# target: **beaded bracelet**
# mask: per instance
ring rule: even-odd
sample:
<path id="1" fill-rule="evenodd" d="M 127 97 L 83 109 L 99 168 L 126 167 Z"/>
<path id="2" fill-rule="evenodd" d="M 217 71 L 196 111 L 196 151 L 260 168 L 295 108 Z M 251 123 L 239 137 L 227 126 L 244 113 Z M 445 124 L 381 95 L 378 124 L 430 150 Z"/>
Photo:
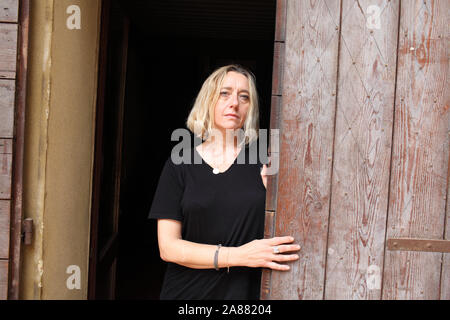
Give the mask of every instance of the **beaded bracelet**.
<path id="1" fill-rule="evenodd" d="M 220 244 L 219 244 L 216 250 L 214 258 L 214 264 L 215 270 L 219 271 L 217 270 L 219 270 L 218 263 L 218 254 L 220 249 L 222 245 Z"/>
<path id="2" fill-rule="evenodd" d="M 230 268 L 229 263 L 229 254 L 230 248 L 228 248 L 227 253 L 227 273 L 229 273 L 229 266 Z"/>

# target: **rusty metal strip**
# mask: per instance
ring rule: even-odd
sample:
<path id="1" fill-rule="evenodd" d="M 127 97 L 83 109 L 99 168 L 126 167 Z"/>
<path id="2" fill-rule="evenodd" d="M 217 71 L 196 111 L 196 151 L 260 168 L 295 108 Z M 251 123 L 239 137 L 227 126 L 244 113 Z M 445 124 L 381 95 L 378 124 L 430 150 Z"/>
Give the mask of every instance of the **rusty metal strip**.
<path id="1" fill-rule="evenodd" d="M 446 253 L 450 252 L 450 240 L 421 239 L 407 238 L 392 238 L 387 240 L 387 249 L 391 251 L 410 251 L 433 252 L 446 252 Z"/>

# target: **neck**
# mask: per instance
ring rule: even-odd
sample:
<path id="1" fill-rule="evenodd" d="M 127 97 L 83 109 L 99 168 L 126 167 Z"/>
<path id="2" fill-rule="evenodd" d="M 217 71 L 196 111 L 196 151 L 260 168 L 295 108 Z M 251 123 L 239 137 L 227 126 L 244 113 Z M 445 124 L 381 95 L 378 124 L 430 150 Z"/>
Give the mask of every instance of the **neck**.
<path id="1" fill-rule="evenodd" d="M 221 130 L 220 131 L 221 135 L 217 135 L 212 137 L 209 137 L 206 141 L 208 145 L 212 146 L 215 150 L 219 151 L 220 150 L 225 154 L 231 150 L 236 151 L 238 147 L 239 138 L 238 135 L 235 135 L 236 131 L 232 129 L 223 129 Z"/>

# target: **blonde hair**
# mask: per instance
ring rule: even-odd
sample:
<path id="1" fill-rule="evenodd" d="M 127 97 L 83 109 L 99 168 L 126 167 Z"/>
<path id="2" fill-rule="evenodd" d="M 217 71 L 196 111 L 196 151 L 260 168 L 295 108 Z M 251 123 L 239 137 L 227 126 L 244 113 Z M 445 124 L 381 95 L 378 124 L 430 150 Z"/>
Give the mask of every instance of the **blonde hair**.
<path id="1" fill-rule="evenodd" d="M 187 128 L 198 137 L 205 140 L 212 135 L 214 120 L 214 109 L 219 98 L 219 93 L 225 77 L 228 72 L 232 71 L 240 73 L 247 77 L 249 85 L 249 92 L 250 104 L 243 127 L 244 139 L 245 144 L 249 144 L 253 141 L 257 139 L 259 127 L 259 107 L 255 76 L 251 71 L 240 65 L 236 64 L 231 64 L 216 69 L 204 82 L 197 96 L 186 122 Z"/>

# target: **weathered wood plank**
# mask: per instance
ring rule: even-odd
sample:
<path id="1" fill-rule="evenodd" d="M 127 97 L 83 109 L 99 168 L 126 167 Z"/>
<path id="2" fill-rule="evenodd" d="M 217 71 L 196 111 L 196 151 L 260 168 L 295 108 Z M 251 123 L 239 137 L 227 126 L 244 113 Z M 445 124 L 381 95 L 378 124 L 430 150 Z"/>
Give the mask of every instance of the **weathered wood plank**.
<path id="1" fill-rule="evenodd" d="M 381 299 L 381 280 L 385 235 L 390 162 L 395 84 L 396 44 L 398 22 L 399 2 L 383 0 L 344 0 L 342 11 L 340 56 L 339 63 L 338 96 L 334 150 L 333 172 L 326 275 L 325 299 Z M 382 23 L 379 29 L 367 26 L 369 6 L 377 6 L 380 11 L 380 19 Z"/>
<path id="2" fill-rule="evenodd" d="M 0 78 L 9 78 L 11 79 L 15 78 L 16 72 L 16 65 L 17 43 L 17 34 L 18 28 L 17 24 L 5 23 L 0 23 Z"/>
<path id="3" fill-rule="evenodd" d="M 0 79 L 0 137 L 5 138 L 13 138 L 14 114 L 15 88 L 15 80 L 8 80 Z"/>
<path id="4" fill-rule="evenodd" d="M 286 33 L 286 13 L 287 6 L 286 4 L 287 0 L 277 0 L 276 3 L 277 7 L 276 8 L 276 17 L 275 32 L 274 41 L 283 42 L 285 41 Z"/>
<path id="5" fill-rule="evenodd" d="M 0 139 L 0 199 L 10 199 L 11 195 L 11 188 L 12 166 L 12 139 Z"/>
<path id="6" fill-rule="evenodd" d="M 8 299 L 18 300 L 19 298 L 21 255 L 22 233 L 23 205 L 24 145 L 26 104 L 27 88 L 27 80 L 29 33 L 30 0 L 20 0 L 19 28 L 18 43 L 18 59 L 16 83 L 16 94 L 14 124 L 14 171 L 11 194 L 11 205 L 10 237 L 9 272 Z"/>
<path id="7" fill-rule="evenodd" d="M 266 210 L 271 211 L 275 211 L 276 209 L 277 187 L 278 179 L 278 171 L 274 174 L 269 175 L 267 181 L 266 204 Z M 279 131 L 280 125 L 280 119 L 279 119 L 281 103 L 281 96 L 272 96 L 271 105 L 270 125 L 270 129 L 278 129 Z M 279 136 L 273 135 L 270 139 L 278 139 L 278 155 L 276 154 L 274 148 L 272 148 L 272 141 L 269 147 L 270 155 L 271 159 L 275 159 L 276 155 L 278 158 L 278 168 L 279 170 Z M 274 164 L 270 163 L 271 168 Z M 272 130 L 268 133 L 271 134 Z"/>
<path id="8" fill-rule="evenodd" d="M 11 200 L 0 200 L 0 259 L 9 259 L 9 254 L 10 234 L 10 210 Z"/>
<path id="9" fill-rule="evenodd" d="M 444 39 L 448 32 L 448 12 L 450 4 L 447 0 L 433 1 L 418 0 L 401 6 L 397 85 L 390 192 L 389 212 L 387 230 L 388 238 L 418 238 L 443 239 L 448 173 L 450 115 L 449 108 L 448 75 L 448 39 Z M 382 299 L 439 299 L 442 253 L 386 251 Z"/>
<path id="10" fill-rule="evenodd" d="M 282 80 L 284 64 L 285 43 L 281 42 L 275 42 L 274 45 L 273 67 L 272 84 L 272 95 L 281 95 L 282 89 Z"/>
<path id="11" fill-rule="evenodd" d="M 0 5 L 0 22 L 17 22 L 18 20 L 18 12 L 19 0 L 2 0 L 2 2 Z"/>
<path id="12" fill-rule="evenodd" d="M 275 236 L 292 235 L 301 246 L 300 259 L 292 264 L 289 272 L 272 271 L 272 286 L 271 299 L 323 299 L 323 288 L 330 191 L 331 164 L 335 110 L 335 96 L 338 48 L 338 31 L 335 27 L 339 25 L 340 1 L 287 1 L 286 41 L 282 87 L 282 99 L 280 137 L 280 161 L 277 202 Z M 315 61 L 320 57 L 320 64 Z"/>
<path id="13" fill-rule="evenodd" d="M 269 269 L 263 269 L 262 273 L 261 284 L 261 299 L 266 300 L 270 298 L 271 284 L 271 270 Z M 274 235 L 274 212 L 272 211 L 266 211 L 265 216 L 265 223 L 264 238 L 272 238 Z"/>
<path id="14" fill-rule="evenodd" d="M 7 299 L 8 285 L 8 260 L 0 260 L 0 300 L 5 300 Z"/>
<path id="15" fill-rule="evenodd" d="M 441 283 L 440 281 L 441 291 L 440 296 L 441 300 L 450 300 L 450 253 L 445 253 L 442 258 L 443 260 L 441 268 Z M 446 230 L 444 238 L 447 240 L 450 240 L 450 203 L 449 199 L 450 195 L 450 177 L 449 179 L 450 173 L 450 154 L 449 156 L 447 176 L 447 196 L 446 219 Z M 450 130 L 449 133 L 450 136 Z"/>

